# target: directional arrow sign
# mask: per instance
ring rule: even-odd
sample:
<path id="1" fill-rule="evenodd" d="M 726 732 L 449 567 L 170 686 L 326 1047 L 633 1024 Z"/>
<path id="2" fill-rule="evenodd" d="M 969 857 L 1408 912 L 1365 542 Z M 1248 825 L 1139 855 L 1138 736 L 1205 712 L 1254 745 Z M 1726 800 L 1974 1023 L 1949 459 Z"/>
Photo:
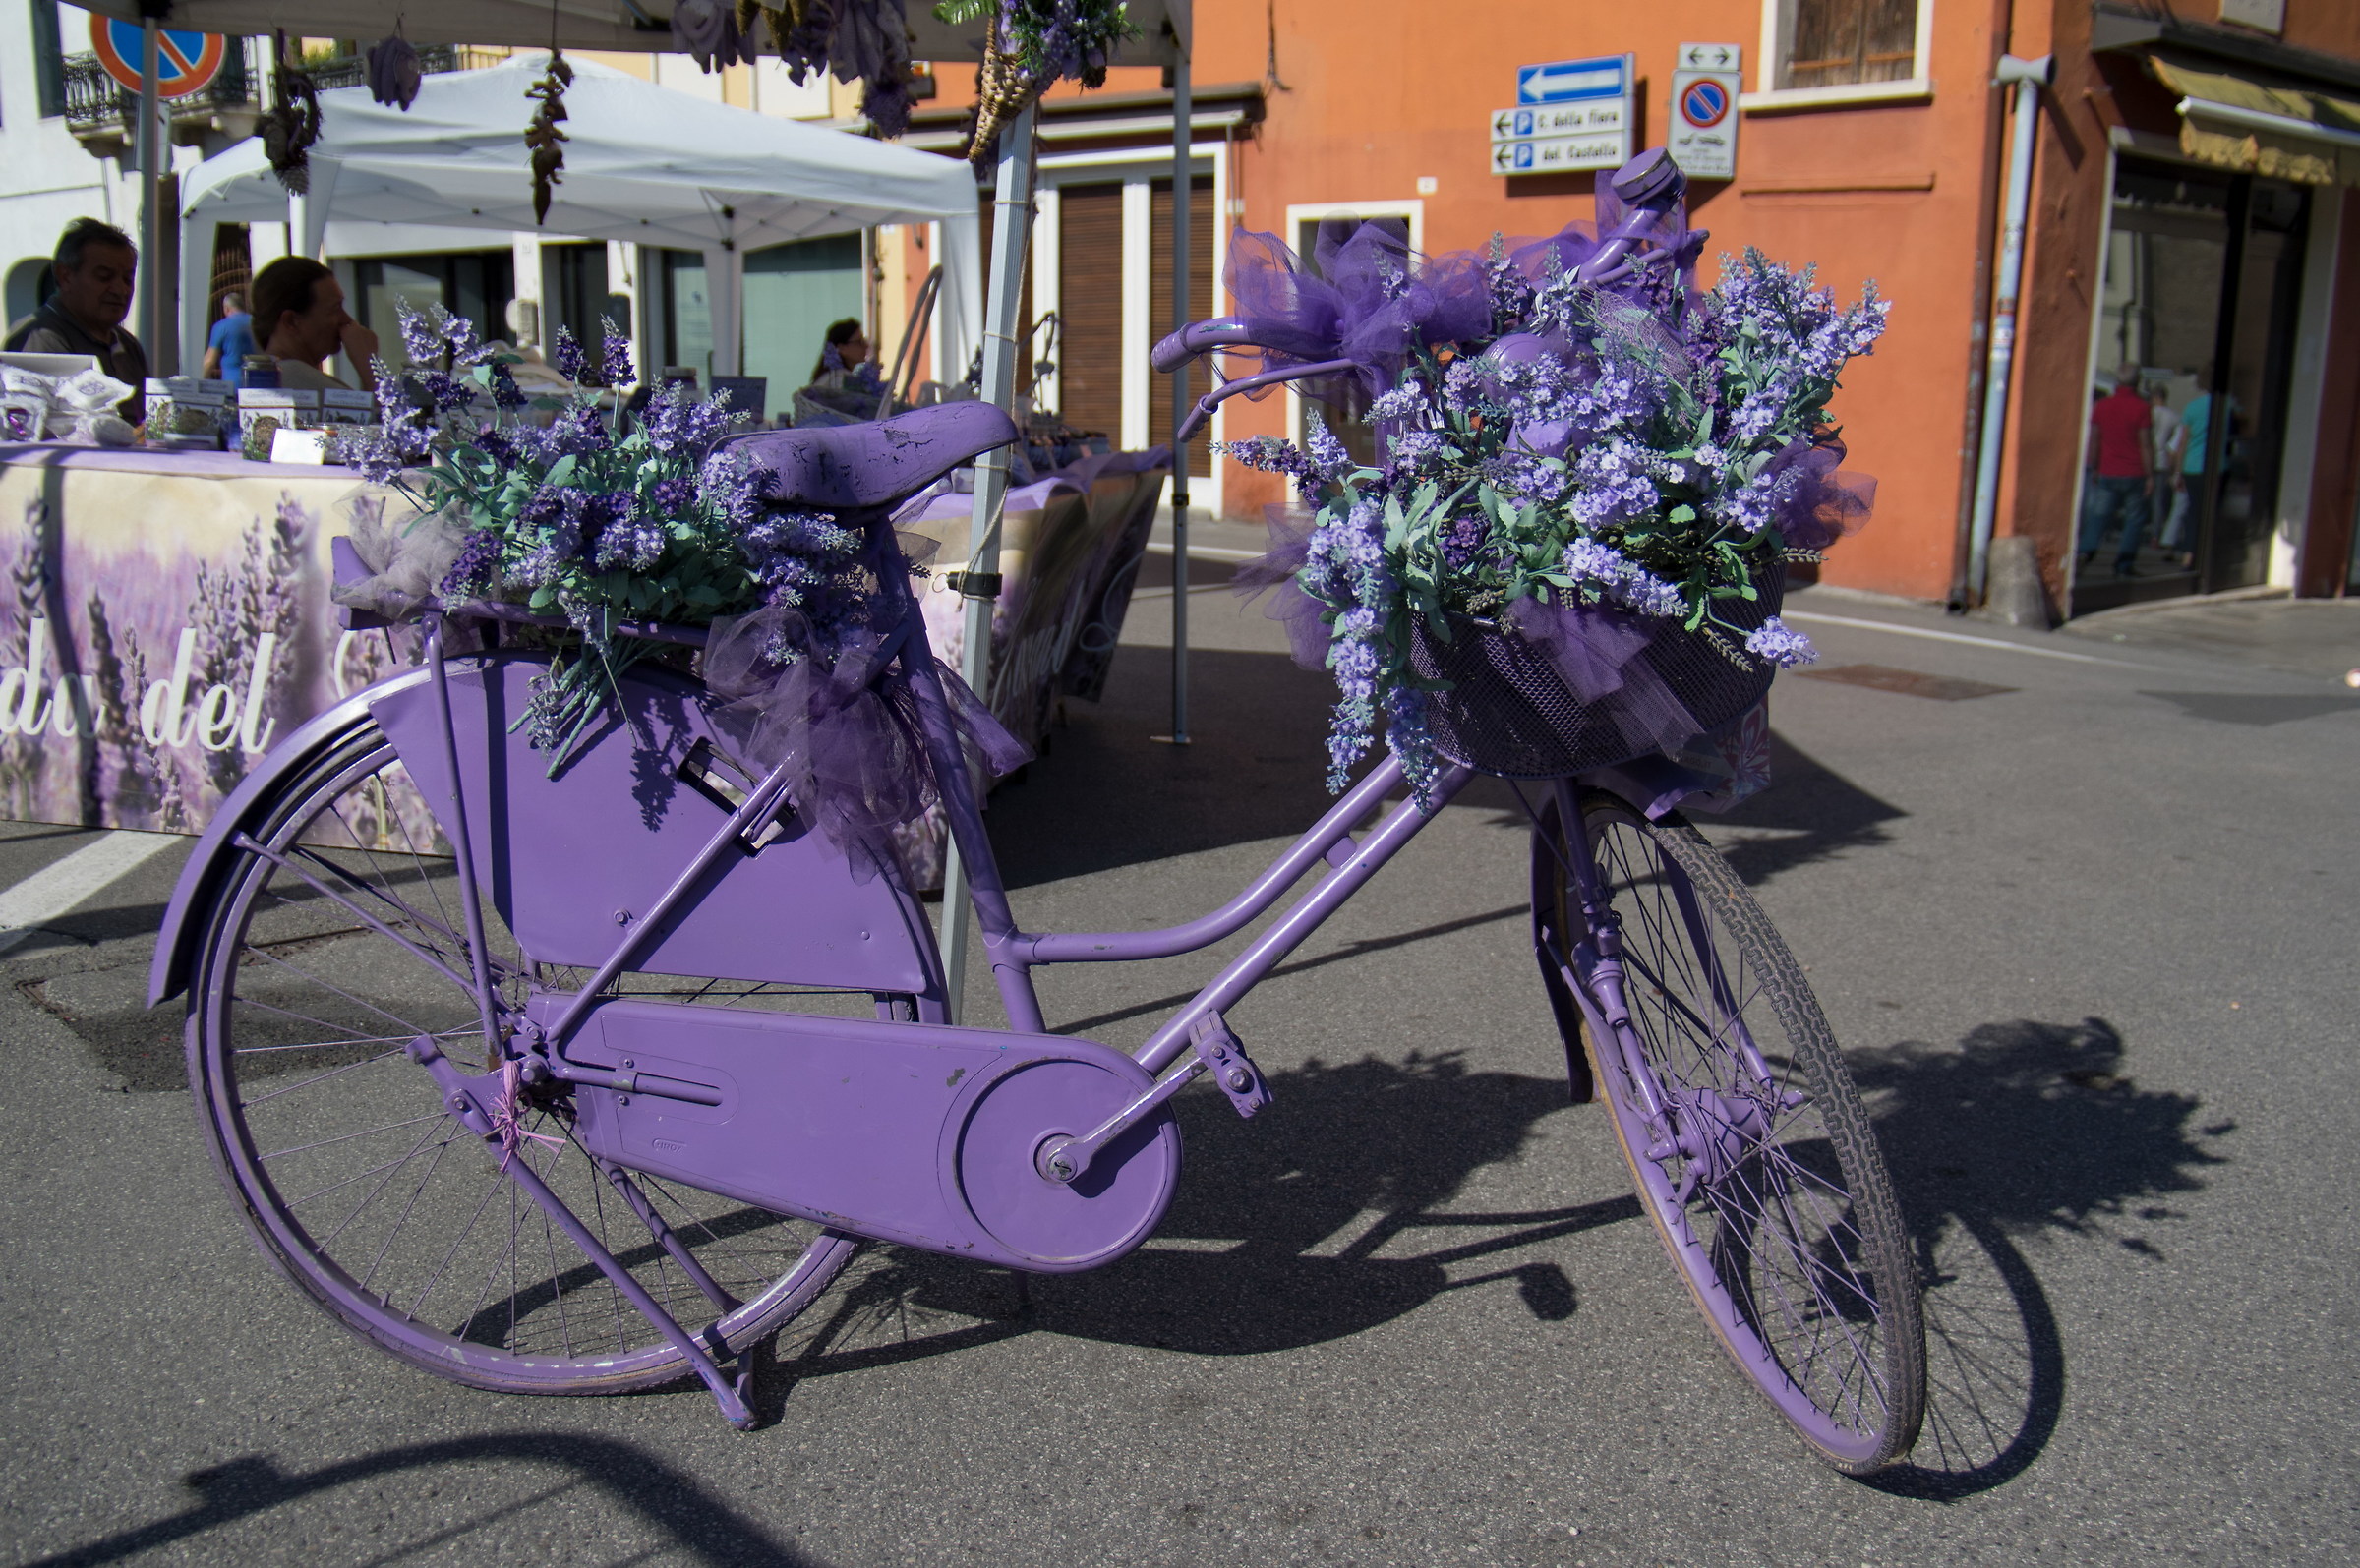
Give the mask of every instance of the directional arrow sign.
<path id="1" fill-rule="evenodd" d="M 1678 69 L 1687 71 L 1736 72 L 1741 70 L 1742 50 L 1740 45 L 1717 43 L 1684 43 L 1680 45 L 1677 57 Z"/>
<path id="2" fill-rule="evenodd" d="M 1492 147 L 1492 170 L 1496 175 L 1514 176 L 1618 168 L 1629 159 L 1628 135 L 1616 132 L 1596 136 L 1564 137 L 1495 143 Z"/>
<path id="3" fill-rule="evenodd" d="M 1522 66 L 1517 71 L 1517 101 L 1524 105 L 1570 102 L 1626 97 L 1631 89 L 1633 56 L 1621 55 Z"/>
<path id="4" fill-rule="evenodd" d="M 1624 124 L 1623 105 L 1619 99 L 1600 102 L 1496 109 L 1491 118 L 1492 141 L 1499 142 L 1568 136 L 1621 130 Z"/>

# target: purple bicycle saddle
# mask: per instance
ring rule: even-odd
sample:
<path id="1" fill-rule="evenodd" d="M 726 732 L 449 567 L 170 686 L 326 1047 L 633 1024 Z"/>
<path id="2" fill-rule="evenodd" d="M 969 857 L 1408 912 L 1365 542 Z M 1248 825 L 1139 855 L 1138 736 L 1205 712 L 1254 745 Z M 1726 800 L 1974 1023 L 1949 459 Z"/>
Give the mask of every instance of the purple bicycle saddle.
<path id="1" fill-rule="evenodd" d="M 726 438 L 716 448 L 741 450 L 756 466 L 777 475 L 774 504 L 829 509 L 862 508 L 896 503 L 981 453 L 1016 440 L 1019 432 L 1006 412 L 981 401 L 964 401 L 917 408 L 879 423 L 750 433 Z"/>

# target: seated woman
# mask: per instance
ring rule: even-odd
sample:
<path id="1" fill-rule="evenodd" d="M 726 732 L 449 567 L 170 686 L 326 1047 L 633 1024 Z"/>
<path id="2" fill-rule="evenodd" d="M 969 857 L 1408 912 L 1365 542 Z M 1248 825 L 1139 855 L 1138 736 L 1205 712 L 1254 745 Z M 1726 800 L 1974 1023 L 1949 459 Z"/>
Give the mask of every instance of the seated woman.
<path id="1" fill-rule="evenodd" d="M 821 355 L 815 364 L 809 390 L 861 393 L 873 398 L 883 392 L 883 385 L 870 359 L 870 345 L 858 319 L 845 319 L 832 323 L 825 331 Z"/>

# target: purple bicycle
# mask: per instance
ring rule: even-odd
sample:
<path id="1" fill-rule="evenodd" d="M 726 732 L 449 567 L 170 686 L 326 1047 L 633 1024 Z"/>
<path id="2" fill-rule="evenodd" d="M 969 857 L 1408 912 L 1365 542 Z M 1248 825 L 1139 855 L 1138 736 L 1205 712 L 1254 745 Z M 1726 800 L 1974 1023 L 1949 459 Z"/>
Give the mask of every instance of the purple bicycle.
<path id="1" fill-rule="evenodd" d="M 516 727 L 552 656 L 508 632 L 538 618 L 503 604 L 429 609 L 421 659 L 290 734 L 223 807 L 185 869 L 157 945 L 153 1000 L 187 994 L 189 1077 L 214 1158 L 264 1254 L 343 1325 L 417 1367 L 490 1391 L 604 1395 L 698 1378 L 740 1427 L 753 1350 L 819 1299 L 865 1239 L 1030 1272 L 1076 1272 L 1119 1260 L 1157 1229 L 1181 1168 L 1170 1096 L 1203 1074 L 1246 1117 L 1269 1091 L 1223 1015 L 1386 863 L 1479 771 L 1510 777 L 1532 819 L 1532 942 L 1561 1031 L 1571 1098 L 1603 1097 L 1648 1216 L 1725 1351 L 1823 1459 L 1855 1475 L 1894 1462 L 1917 1438 L 1925 1385 L 1917 1269 L 1869 1123 L 1800 968 L 1729 867 L 1673 808 L 1696 781 L 1661 758 L 1629 758 L 1496 626 L 1458 628 L 1455 724 L 1437 726 L 1453 761 L 1421 808 L 1385 760 L 1226 906 L 1183 926 L 1144 932 L 1039 934 L 1018 925 L 996 869 L 953 711 L 904 571 L 878 572 L 889 631 L 869 671 L 939 787 L 1009 1027 L 956 1027 L 924 905 L 892 859 L 847 853 L 786 781 L 737 764 L 712 693 L 688 672 L 644 662 L 619 676 L 609 714 L 555 773 Z M 895 562 L 888 518 L 902 498 L 1016 434 L 998 410 L 971 402 L 865 426 L 762 436 L 784 502 L 831 511 Z M 1047 1031 L 1029 972 L 1036 965 L 1155 958 L 1199 950 L 1241 930 L 1324 872 L 1134 1055 Z M 1659 673 L 1696 705 L 1742 712 L 1767 683 L 1691 674 L 1668 641 Z M 649 625 L 636 634 L 693 646 L 703 633 Z"/>

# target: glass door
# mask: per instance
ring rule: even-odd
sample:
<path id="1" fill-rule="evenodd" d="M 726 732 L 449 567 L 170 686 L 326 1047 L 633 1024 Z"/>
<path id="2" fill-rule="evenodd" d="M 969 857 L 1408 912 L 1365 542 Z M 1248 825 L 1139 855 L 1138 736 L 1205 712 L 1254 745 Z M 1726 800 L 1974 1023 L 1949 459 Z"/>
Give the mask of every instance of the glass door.
<path id="1" fill-rule="evenodd" d="M 2148 472 L 2143 483 L 2095 470 L 2123 468 L 2122 454 L 2102 452 L 2094 428 L 2091 473 L 2084 476 L 2072 610 L 2077 615 L 2139 600 L 2212 591 L 2261 582 L 2267 574 L 2276 500 L 2308 197 L 2302 188 L 2256 177 L 2124 158 L 2117 164 L 2093 385 L 2093 424 L 2121 419 L 2120 406 L 2099 407 L 2125 385 L 2149 404 Z"/>

